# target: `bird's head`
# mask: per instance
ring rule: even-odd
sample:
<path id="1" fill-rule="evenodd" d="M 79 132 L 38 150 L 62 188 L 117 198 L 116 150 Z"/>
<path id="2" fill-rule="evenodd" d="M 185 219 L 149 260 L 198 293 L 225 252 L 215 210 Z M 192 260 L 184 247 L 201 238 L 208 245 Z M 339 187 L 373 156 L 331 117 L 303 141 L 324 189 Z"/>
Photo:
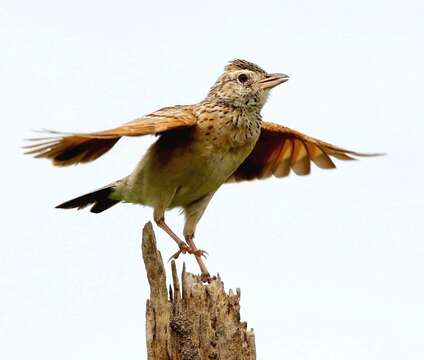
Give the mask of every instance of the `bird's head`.
<path id="1" fill-rule="evenodd" d="M 270 90 L 274 87 L 285 82 L 290 78 L 287 75 L 280 73 L 269 74 L 257 65 L 245 60 L 236 59 L 230 62 L 225 68 L 224 72 L 209 91 L 207 99 L 217 101 L 232 106 L 242 108 L 261 109 L 266 101 Z"/>

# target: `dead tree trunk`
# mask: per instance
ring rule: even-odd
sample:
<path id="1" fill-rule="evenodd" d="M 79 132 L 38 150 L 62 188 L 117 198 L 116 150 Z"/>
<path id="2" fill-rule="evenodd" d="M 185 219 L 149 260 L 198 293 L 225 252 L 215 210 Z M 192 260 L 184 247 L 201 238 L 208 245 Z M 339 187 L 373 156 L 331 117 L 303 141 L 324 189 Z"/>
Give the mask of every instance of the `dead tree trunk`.
<path id="1" fill-rule="evenodd" d="M 225 293 L 223 282 L 219 278 L 206 285 L 201 282 L 199 277 L 185 271 L 184 264 L 181 277 L 181 288 L 176 268 L 175 262 L 171 262 L 173 286 L 167 290 L 165 270 L 161 255 L 156 246 L 156 241 L 152 226 L 149 222 L 143 229 L 142 252 L 150 288 L 150 298 L 147 302 L 146 309 L 146 336 L 148 360 L 208 360 L 212 359 L 231 360 L 256 360 L 255 340 L 253 330 L 247 330 L 247 322 L 240 322 L 240 291 Z"/>

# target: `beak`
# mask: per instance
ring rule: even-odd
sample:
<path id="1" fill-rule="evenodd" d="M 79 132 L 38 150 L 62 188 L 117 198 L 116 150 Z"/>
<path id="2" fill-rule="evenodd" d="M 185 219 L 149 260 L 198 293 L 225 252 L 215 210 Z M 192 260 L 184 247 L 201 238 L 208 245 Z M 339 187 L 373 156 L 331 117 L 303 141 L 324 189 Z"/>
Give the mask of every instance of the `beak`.
<path id="1" fill-rule="evenodd" d="M 289 76 L 285 74 L 279 73 L 275 73 L 273 74 L 268 74 L 266 78 L 258 82 L 259 86 L 262 90 L 274 88 L 276 86 L 285 82 L 289 80 Z"/>

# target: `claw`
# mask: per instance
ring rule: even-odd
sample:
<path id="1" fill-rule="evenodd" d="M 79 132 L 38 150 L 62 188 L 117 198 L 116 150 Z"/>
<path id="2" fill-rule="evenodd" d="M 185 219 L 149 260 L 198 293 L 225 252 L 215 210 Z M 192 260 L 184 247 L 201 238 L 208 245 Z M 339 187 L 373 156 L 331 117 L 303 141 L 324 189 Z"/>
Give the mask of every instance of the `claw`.
<path id="1" fill-rule="evenodd" d="M 206 258 L 208 254 L 209 256 L 208 252 L 205 251 L 200 249 L 194 250 L 192 250 L 189 246 L 185 245 L 186 246 L 181 246 L 179 250 L 169 258 L 168 262 L 170 262 L 172 260 L 176 260 L 182 254 L 186 254 L 186 253 L 200 257 L 204 256 L 202 257 Z"/>
<path id="2" fill-rule="evenodd" d="M 205 283 L 209 283 L 209 284 L 213 281 L 217 279 L 216 275 L 211 277 L 209 273 L 201 273 L 200 278 L 201 281 Z"/>
<path id="3" fill-rule="evenodd" d="M 180 254 L 183 254 L 190 253 L 190 248 L 186 245 L 181 245 L 179 250 L 169 258 L 168 262 L 169 262 L 174 259 L 175 260 L 179 258 Z"/>
<path id="4" fill-rule="evenodd" d="M 197 256 L 202 257 L 202 256 L 206 259 L 209 254 L 207 254 L 209 253 L 203 250 L 199 249 L 198 250 L 189 252 L 189 253 L 194 255 Z"/>

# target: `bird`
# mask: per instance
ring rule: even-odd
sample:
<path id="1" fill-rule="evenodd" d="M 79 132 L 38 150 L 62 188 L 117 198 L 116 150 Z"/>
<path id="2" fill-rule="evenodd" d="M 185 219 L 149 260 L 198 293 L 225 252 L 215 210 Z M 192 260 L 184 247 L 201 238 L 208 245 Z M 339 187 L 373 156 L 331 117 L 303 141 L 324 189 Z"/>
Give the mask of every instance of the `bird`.
<path id="1" fill-rule="evenodd" d="M 363 153 L 345 149 L 317 139 L 282 125 L 263 121 L 261 111 L 267 100 L 271 89 L 288 81 L 290 76 L 280 73 L 269 73 L 254 63 L 238 58 L 228 63 L 203 100 L 195 104 L 166 107 L 109 130 L 85 133 L 68 133 L 46 130 L 47 137 L 28 139 L 33 142 L 25 146 L 26 154 L 51 160 L 54 165 L 60 167 L 90 162 L 105 154 L 123 137 L 135 137 L 147 135 L 156 135 L 157 139 L 147 150 L 132 172 L 127 176 L 96 190 L 55 206 L 62 209 L 82 209 L 89 206 L 92 213 L 100 213 L 120 203 L 129 203 L 150 206 L 153 210 L 153 218 L 158 227 L 164 230 L 178 245 L 178 251 L 170 258 L 177 259 L 182 254 L 193 254 L 200 268 L 202 281 L 209 282 L 213 280 L 204 262 L 207 253 L 197 247 L 194 241 L 196 227 L 215 193 L 223 184 L 275 177 L 279 178 L 288 176 L 292 172 L 303 177 L 311 172 L 311 162 L 321 169 L 332 169 L 336 167 L 332 159 L 347 160 L 363 157 L 383 155 L 378 153 Z M 165 222 L 165 211 L 179 207 L 186 216 L 183 231 L 184 241 Z"/>

